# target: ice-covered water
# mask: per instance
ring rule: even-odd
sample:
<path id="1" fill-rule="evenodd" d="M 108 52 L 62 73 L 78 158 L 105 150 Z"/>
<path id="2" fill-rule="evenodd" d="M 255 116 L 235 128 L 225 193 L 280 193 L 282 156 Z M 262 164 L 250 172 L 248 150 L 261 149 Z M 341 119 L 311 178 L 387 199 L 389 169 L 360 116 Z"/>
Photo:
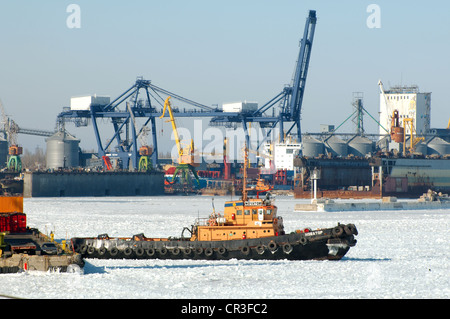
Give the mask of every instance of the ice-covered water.
<path id="1" fill-rule="evenodd" d="M 350 212 L 315 212 L 293 213 L 294 205 L 301 202 L 290 197 L 278 197 L 276 201 L 287 231 L 308 227 L 315 228 L 335 226 L 338 222 L 355 224 L 359 232 L 358 242 L 341 261 L 258 261 L 122 260 L 101 260 L 87 259 L 83 273 L 48 273 L 32 272 L 0 275 L 0 295 L 28 298 L 193 298 L 274 298 L 450 298 L 449 251 L 450 210 L 380 211 Z M 111 236 L 129 236 L 140 233 L 153 237 L 179 236 L 183 227 L 191 225 L 195 218 L 208 216 L 212 208 L 211 197 L 175 197 L 113 197 L 91 198 L 32 198 L 24 200 L 24 209 L 27 214 L 28 225 L 47 233 L 53 231 L 57 240 L 79 236 L 94 236 L 106 232 Z M 220 211 L 228 197 L 214 197 L 215 211 Z"/>

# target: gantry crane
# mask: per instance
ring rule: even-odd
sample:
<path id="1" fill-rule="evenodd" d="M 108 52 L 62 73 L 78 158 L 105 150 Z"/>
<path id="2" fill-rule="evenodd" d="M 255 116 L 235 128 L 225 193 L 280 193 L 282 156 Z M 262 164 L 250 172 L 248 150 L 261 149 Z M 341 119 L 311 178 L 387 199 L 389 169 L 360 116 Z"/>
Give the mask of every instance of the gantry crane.
<path id="1" fill-rule="evenodd" d="M 246 143 L 250 146 L 249 136 L 247 132 L 247 123 L 255 122 L 259 123 L 261 127 L 269 128 L 266 138 L 260 142 L 258 148 L 262 145 L 272 130 L 278 125 L 280 141 L 283 142 L 285 137 L 289 135 L 292 129 L 297 126 L 297 140 L 300 144 L 302 140 L 301 125 L 301 112 L 310 60 L 311 52 L 317 19 L 315 10 L 310 10 L 305 25 L 303 37 L 300 42 L 300 48 L 293 79 L 291 85 L 286 87 L 277 95 L 252 113 L 239 113 L 236 117 L 233 113 L 228 115 L 225 113 L 220 116 L 214 117 L 210 122 L 227 125 L 234 122 L 241 122 L 247 137 Z M 278 102 L 280 107 L 278 116 L 268 116 L 264 115 L 265 112 L 276 105 Z M 287 122 L 293 122 L 289 129 L 285 133 L 283 125 Z"/>
<path id="2" fill-rule="evenodd" d="M 225 112 L 217 107 L 210 107 L 188 99 L 152 84 L 151 81 L 138 78 L 135 84 L 107 105 L 91 105 L 89 110 L 65 110 L 58 115 L 58 122 L 73 121 L 76 126 L 87 125 L 89 119 L 93 126 L 98 148 L 98 156 L 101 158 L 105 156 L 121 158 L 123 169 L 128 169 L 130 163 L 135 168 L 139 167 L 138 137 L 143 131 L 147 124 L 151 123 L 153 150 L 151 157 L 152 165 L 158 165 L 158 147 L 155 118 L 161 116 L 161 112 L 157 108 L 159 104 L 162 108 L 165 99 L 162 95 L 168 96 L 195 108 L 177 112 L 177 117 L 188 117 L 192 118 L 209 117 L 212 125 L 228 125 L 232 123 L 241 123 L 246 136 L 246 142 L 250 147 L 250 141 L 246 124 L 253 122 L 259 123 L 260 127 L 269 129 L 265 137 L 260 143 L 258 147 L 263 144 L 273 129 L 278 125 L 281 139 L 290 134 L 291 130 L 296 126 L 298 142 L 301 142 L 301 112 L 316 22 L 316 11 L 310 10 L 307 18 L 303 37 L 300 42 L 300 50 L 291 85 L 284 87 L 282 91 L 269 101 L 255 111 L 251 112 Z M 114 131 L 113 136 L 106 140 L 106 144 L 102 139 L 97 121 L 105 118 L 111 120 Z M 280 108 L 278 115 L 274 113 L 270 116 L 265 113 L 279 103 Z M 135 120 L 139 118 L 145 118 L 145 125 L 139 130 Z M 131 103 L 124 109 L 119 106 L 130 97 Z M 284 126 L 285 122 L 294 122 L 285 133 Z M 109 150 L 115 140 L 116 142 L 115 149 Z M 143 96 L 145 101 L 139 100 L 137 96 Z M 123 135 L 123 129 L 127 133 L 125 139 Z M 131 126 L 131 138 L 129 134 L 129 126 Z M 144 95 L 139 94 L 143 89 Z"/>
<path id="3" fill-rule="evenodd" d="M 194 166 L 196 165 L 194 159 L 194 143 L 192 138 L 190 145 L 183 147 L 180 140 L 175 120 L 170 102 L 170 96 L 166 98 L 162 114 L 159 118 L 163 118 L 167 109 L 168 111 L 173 131 L 178 154 L 178 164 L 173 174 L 172 183 L 174 183 L 179 172 L 181 174 L 181 184 L 190 184 L 190 174 L 191 172 L 194 176 L 198 186 L 200 186 L 199 178 L 197 174 Z"/>
<path id="4" fill-rule="evenodd" d="M 164 99 L 162 95 L 170 96 L 174 99 L 195 107 L 202 110 L 192 110 L 184 112 L 177 112 L 177 117 L 212 117 L 218 113 L 218 109 L 206 106 L 185 98 L 154 85 L 148 80 L 138 77 L 134 85 L 112 101 L 106 105 L 92 105 L 89 110 L 65 110 L 59 114 L 57 121 L 62 126 L 67 121 L 72 121 L 77 126 L 86 126 L 88 121 L 91 120 L 98 147 L 98 156 L 101 158 L 108 158 L 113 157 L 121 159 L 123 169 L 128 169 L 130 165 L 137 170 L 139 163 L 143 148 L 138 148 L 138 142 L 140 137 L 147 132 L 147 125 L 149 124 L 153 142 L 151 155 L 151 163 L 147 163 L 154 166 L 158 164 L 158 145 L 156 127 L 156 118 L 161 116 L 162 112 L 157 109 L 158 104 L 164 108 Z M 102 139 L 98 123 L 99 119 L 110 119 L 113 127 L 113 136 L 105 140 Z M 145 123 L 139 128 L 138 118 L 145 120 Z M 111 150 L 109 148 L 116 142 L 115 148 Z M 126 107 L 122 108 L 121 107 L 125 101 L 127 103 Z M 138 99 L 142 95 L 145 100 Z"/>
<path id="5" fill-rule="evenodd" d="M 407 128 L 409 128 L 410 136 L 410 145 L 408 149 L 410 153 L 413 153 L 415 149 L 415 146 L 422 141 L 426 140 L 425 139 L 424 137 L 417 137 L 417 134 L 413 123 L 415 119 L 411 118 L 404 118 L 403 121 L 404 126 L 403 143 L 403 154 L 406 154 L 406 134 Z"/>
<path id="6" fill-rule="evenodd" d="M 6 134 L 6 139 L 8 143 L 9 147 L 7 166 L 8 170 L 10 170 L 18 172 L 22 171 L 22 164 L 20 156 L 22 153 L 22 147 L 18 146 L 17 141 L 17 136 L 19 127 L 12 119 L 8 118 L 4 109 L 2 102 L 0 100 L 0 108 L 2 115 L 3 129 Z"/>

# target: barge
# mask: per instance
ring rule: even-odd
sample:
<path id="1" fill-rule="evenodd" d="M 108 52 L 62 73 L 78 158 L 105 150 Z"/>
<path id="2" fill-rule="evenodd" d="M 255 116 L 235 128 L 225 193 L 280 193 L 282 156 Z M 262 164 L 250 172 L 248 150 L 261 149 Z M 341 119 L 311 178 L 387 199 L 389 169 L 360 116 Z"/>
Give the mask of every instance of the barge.
<path id="1" fill-rule="evenodd" d="M 294 197 L 301 199 L 312 199 L 312 178 L 314 170 L 318 171 L 317 186 L 317 198 L 344 199 L 381 199 L 382 197 L 417 198 L 430 189 L 435 192 L 450 193 L 450 156 L 437 157 L 429 156 L 416 156 L 402 157 L 382 156 L 360 159 L 297 158 L 293 164 L 301 171 L 294 180 Z"/>
<path id="2" fill-rule="evenodd" d="M 26 223 L 26 214 L 23 213 L 23 196 L 0 196 L 0 273 L 15 273 L 25 271 L 46 271 L 75 272 L 81 270 L 84 266 L 84 261 L 81 254 L 76 253 L 68 249 L 69 246 L 64 243 L 60 244 L 55 241 L 50 237 L 42 233 L 37 229 L 28 227 Z"/>

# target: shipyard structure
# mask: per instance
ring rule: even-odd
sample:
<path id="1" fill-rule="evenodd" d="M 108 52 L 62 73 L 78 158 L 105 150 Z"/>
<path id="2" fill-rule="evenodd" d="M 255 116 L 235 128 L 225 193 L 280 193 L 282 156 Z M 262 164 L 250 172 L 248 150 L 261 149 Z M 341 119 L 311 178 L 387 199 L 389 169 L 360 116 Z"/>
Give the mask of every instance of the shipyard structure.
<path id="1" fill-rule="evenodd" d="M 299 198 L 311 198 L 315 188 L 317 197 L 338 198 L 379 198 L 385 196 L 408 197 L 418 197 L 430 189 L 437 192 L 450 192 L 450 126 L 444 129 L 430 129 L 431 107 L 431 92 L 422 93 L 417 86 L 395 86 L 385 91 L 380 81 L 380 106 L 379 135 L 359 133 L 342 140 L 339 135 L 332 132 L 303 138 L 303 153 L 293 161 L 297 170 L 294 185 L 294 195 Z"/>
<path id="2" fill-rule="evenodd" d="M 353 133 L 339 133 L 340 125 L 321 125 L 319 133 L 303 133 L 301 129 L 301 112 L 317 19 L 315 10 L 310 10 L 307 17 L 292 81 L 270 100 L 260 105 L 256 102 L 239 102 L 208 106 L 191 100 L 155 85 L 150 81 L 139 77 L 131 87 L 115 98 L 101 95 L 94 95 L 71 97 L 70 105 L 57 115 L 57 132 L 37 132 L 47 137 L 46 162 L 45 170 L 24 172 L 21 179 L 11 174 L 23 172 L 20 157 L 22 150 L 15 138 L 15 133 L 32 133 L 20 127 L 7 118 L 2 106 L 5 140 L 0 140 L 0 163 L 9 174 L 2 181 L 2 187 L 12 190 L 23 182 L 25 196 L 121 196 L 172 194 L 230 194 L 242 192 L 244 186 L 238 182 L 242 176 L 242 162 L 230 157 L 229 151 L 238 154 L 242 149 L 228 149 L 227 138 L 223 142 L 223 154 L 213 162 L 198 161 L 193 139 L 181 144 L 175 118 L 210 118 L 210 126 L 222 126 L 229 129 L 241 126 L 250 155 L 252 166 L 246 167 L 250 184 L 248 192 L 278 191 L 291 192 L 298 198 L 324 197 L 335 198 L 378 198 L 388 195 L 403 197 L 414 197 L 430 189 L 437 192 L 450 192 L 450 127 L 438 129 L 431 128 L 431 92 L 421 92 L 417 86 L 395 86 L 385 90 L 381 80 L 378 84 L 380 91 L 379 118 L 375 119 L 364 107 L 362 92 L 354 92 L 352 121 L 356 125 Z M 156 123 L 165 120 L 171 123 L 177 151 L 177 158 L 159 159 Z M 66 131 L 66 123 L 73 123 L 77 127 L 92 125 L 97 148 L 95 153 L 81 152 L 79 145 L 80 141 Z M 266 137 L 252 150 L 249 127 L 256 124 Z M 364 131 L 363 120 L 365 113 L 378 123 L 379 131 L 373 135 Z M 112 134 L 104 138 L 105 131 L 98 129 L 103 122 L 112 125 Z M 267 140 L 272 133 L 278 128 L 278 140 Z M 151 143 L 147 144 L 146 134 L 151 134 Z M 172 108 L 171 99 L 178 101 Z"/>
<path id="3" fill-rule="evenodd" d="M 430 127 L 431 109 L 431 93 L 421 93 L 417 86 L 402 87 L 398 86 L 385 90 L 380 82 L 379 134 L 366 134 L 361 126 L 353 133 L 339 133 L 333 125 L 321 125 L 319 133 L 302 134 L 301 144 L 294 136 L 289 136 L 283 141 L 266 141 L 259 151 L 250 151 L 257 159 L 257 163 L 248 168 L 250 191 L 257 190 L 261 182 L 274 192 L 278 191 L 291 192 L 298 198 L 380 198 L 384 196 L 409 197 L 418 197 L 429 190 L 445 193 L 450 192 L 450 128 L 436 129 Z M 202 194 L 215 195 L 238 194 L 243 187 L 238 183 L 242 173 L 242 163 L 230 160 L 225 139 L 222 158 L 211 163 L 199 162 L 193 171 L 186 170 L 182 175 L 176 177 L 177 164 L 169 160 L 160 159 L 159 165 L 152 165 L 151 156 L 153 151 L 151 147 L 141 147 L 137 168 L 130 164 L 125 170 L 121 158 L 110 152 L 101 157 L 95 153 L 83 153 L 79 146 L 80 140 L 64 130 L 59 130 L 46 138 L 46 170 L 21 172 L 24 197 L 97 196 L 147 196 L 169 194 Z M 0 139 L 0 158 L 5 167 L 14 156 L 17 163 L 17 149 L 9 147 L 6 140 Z M 17 187 L 19 173 L 2 179 L 2 187 L 7 189 Z M 95 96 L 87 100 L 85 108 L 92 107 Z M 73 107 L 81 109 L 80 98 L 76 98 Z M 223 106 L 234 112 L 237 103 Z M 2 170 L 11 172 L 14 168 L 9 166 Z M 257 104 L 253 102 L 252 107 L 257 109 Z M 185 183 L 177 189 L 179 182 Z M 356 105 L 362 105 L 361 99 Z"/>
<path id="4" fill-rule="evenodd" d="M 442 193 L 450 193 L 450 126 L 442 129 L 435 129 L 430 127 L 431 103 L 431 93 L 422 93 L 417 86 L 396 86 L 386 91 L 380 82 L 380 119 L 378 123 L 381 131 L 377 134 L 369 134 L 364 131 L 360 114 L 355 113 L 357 127 L 354 133 L 339 133 L 333 125 L 321 125 L 319 133 L 303 134 L 301 144 L 294 138 L 288 138 L 283 142 L 267 142 L 257 156 L 259 160 L 258 170 L 253 174 L 255 179 L 263 180 L 273 187 L 273 191 L 289 190 L 298 198 L 379 198 L 387 196 L 409 198 L 417 198 L 431 190 Z M 221 174 L 219 166 L 214 169 L 215 175 L 202 171 L 201 176 L 209 176 L 208 185 L 230 189 L 229 184 L 219 184 L 219 180 L 230 180 L 234 176 L 239 176 L 239 168 L 229 169 L 224 164 L 224 171 L 228 174 Z M 363 104 L 362 97 L 357 97 L 353 104 L 361 109 Z M 205 192 L 210 194 L 214 192 L 210 186 Z"/>

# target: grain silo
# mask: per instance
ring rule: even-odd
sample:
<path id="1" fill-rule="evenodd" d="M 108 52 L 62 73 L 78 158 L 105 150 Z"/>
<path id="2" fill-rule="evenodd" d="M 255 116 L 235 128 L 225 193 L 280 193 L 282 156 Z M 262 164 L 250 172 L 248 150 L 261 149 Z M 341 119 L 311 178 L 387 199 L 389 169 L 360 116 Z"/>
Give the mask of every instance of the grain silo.
<path id="1" fill-rule="evenodd" d="M 0 137 L 0 168 L 3 168 L 7 166 L 8 152 L 8 142 L 4 139 Z"/>
<path id="2" fill-rule="evenodd" d="M 331 153 L 332 156 L 345 157 L 348 155 L 348 146 L 346 142 L 334 135 L 333 135 L 325 141 L 324 145 L 328 153 Z"/>
<path id="3" fill-rule="evenodd" d="M 66 131 L 59 131 L 50 137 L 46 139 L 47 146 L 46 153 L 46 167 L 49 169 L 67 168 L 79 166 L 79 144 L 80 140 L 77 139 Z"/>
<path id="4" fill-rule="evenodd" d="M 429 154 L 428 153 L 428 148 L 425 142 L 420 142 L 415 146 L 414 153 L 425 155 Z M 410 142 L 406 142 L 408 143 Z M 410 144 L 406 144 L 408 145 Z"/>
<path id="5" fill-rule="evenodd" d="M 427 144 L 428 148 L 428 155 L 434 155 L 434 154 L 443 156 L 444 155 L 450 154 L 450 143 L 447 142 L 441 138 L 437 137 L 433 137 Z"/>
<path id="6" fill-rule="evenodd" d="M 303 145 L 303 150 L 302 152 L 304 157 L 316 157 L 320 155 L 320 154 L 324 154 L 324 144 L 320 141 L 310 136 L 305 136 L 302 141 Z"/>
<path id="7" fill-rule="evenodd" d="M 369 139 L 365 137 L 361 136 L 356 136 L 354 137 L 348 141 L 349 153 L 354 155 L 355 156 L 364 157 L 368 154 L 372 152 L 373 152 L 374 147 L 373 142 Z"/>

